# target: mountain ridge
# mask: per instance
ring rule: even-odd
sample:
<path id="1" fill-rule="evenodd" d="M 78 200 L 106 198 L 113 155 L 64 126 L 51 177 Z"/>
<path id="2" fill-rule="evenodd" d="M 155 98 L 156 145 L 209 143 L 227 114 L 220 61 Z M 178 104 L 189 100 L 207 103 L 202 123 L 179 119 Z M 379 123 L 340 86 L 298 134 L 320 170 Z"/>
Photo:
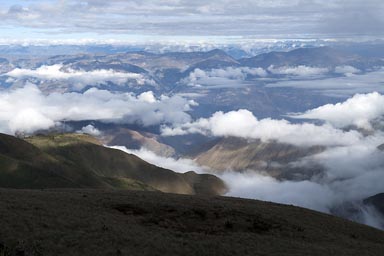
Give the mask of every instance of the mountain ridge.
<path id="1" fill-rule="evenodd" d="M 211 194 L 223 194 L 226 190 L 226 186 L 220 179 L 212 175 L 204 176 L 195 175 L 200 178 L 191 179 L 191 174 L 176 173 L 172 171 L 152 165 L 135 156 L 115 149 L 107 148 L 101 145 L 92 136 L 77 134 L 71 134 L 39 135 L 26 138 L 26 141 L 7 135 L 0 134 L 0 145 L 9 145 L 1 148 L 0 154 L 2 166 L 0 173 L 0 187 L 17 188 L 102 188 L 116 189 L 129 188 L 131 184 L 133 189 L 156 190 L 165 192 L 191 194 L 202 193 Z M 25 156 L 23 152 L 32 152 Z"/>

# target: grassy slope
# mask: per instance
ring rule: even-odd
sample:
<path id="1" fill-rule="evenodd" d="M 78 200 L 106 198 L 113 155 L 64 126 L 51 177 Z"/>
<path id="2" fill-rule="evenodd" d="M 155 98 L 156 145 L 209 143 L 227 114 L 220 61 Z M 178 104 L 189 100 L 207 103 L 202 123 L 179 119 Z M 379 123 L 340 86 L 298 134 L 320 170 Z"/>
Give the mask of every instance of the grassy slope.
<path id="1" fill-rule="evenodd" d="M 381 255 L 384 250 L 384 232 L 332 216 L 296 207 L 258 201 L 220 197 L 187 196 L 154 192 L 124 191 L 81 190 L 31 191 L 0 189 L 0 256 L 12 252 L 18 255 L 243 255 Z"/>
<path id="2" fill-rule="evenodd" d="M 0 135 L 0 173 L 0 187 L 17 188 L 56 188 L 60 187 L 85 188 L 114 188 L 140 190 L 158 190 L 166 192 L 189 194 L 201 193 L 208 194 L 219 194 L 223 192 L 225 187 L 221 180 L 211 175 L 198 176 L 199 178 L 190 179 L 190 175 L 177 173 L 150 164 L 133 155 L 130 155 L 118 150 L 103 147 L 92 136 L 77 134 L 58 134 L 54 135 L 43 135 L 30 137 L 24 141 L 8 135 Z"/>
<path id="3" fill-rule="evenodd" d="M 36 147 L 24 141 L 8 135 L 0 134 L 0 187 L 24 188 L 59 187 L 72 187 L 77 185 L 70 180 L 57 173 L 63 167 L 56 159 L 40 150 Z"/>

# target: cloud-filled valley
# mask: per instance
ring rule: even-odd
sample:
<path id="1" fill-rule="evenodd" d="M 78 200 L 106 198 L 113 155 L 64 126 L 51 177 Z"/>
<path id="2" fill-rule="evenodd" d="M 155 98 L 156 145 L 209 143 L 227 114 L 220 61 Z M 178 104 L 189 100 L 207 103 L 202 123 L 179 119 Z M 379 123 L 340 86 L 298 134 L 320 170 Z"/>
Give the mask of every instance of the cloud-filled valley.
<path id="1" fill-rule="evenodd" d="M 333 105 L 328 105 L 306 112 L 314 115 L 301 117 L 324 119 L 327 123 L 322 125 L 306 123 L 293 124 L 282 120 L 265 119 L 259 120 L 250 112 L 246 110 L 233 111 L 228 113 L 218 112 L 211 117 L 184 124 L 177 128 L 172 129 L 163 127 L 163 134 L 170 136 L 179 136 L 184 133 L 202 133 L 208 136 L 224 137 L 228 136 L 243 137 L 250 139 L 264 139 L 266 143 L 274 140 L 299 146 L 318 145 L 327 146 L 324 150 L 316 154 L 297 159 L 295 165 L 303 167 L 310 163 L 315 163 L 323 166 L 323 173 L 306 180 L 279 180 L 257 170 L 244 170 L 240 172 L 235 172 L 230 170 L 219 172 L 197 164 L 187 159 L 175 159 L 156 157 L 144 148 L 138 151 L 128 151 L 153 163 L 182 172 L 193 170 L 215 173 L 227 183 L 230 189 L 228 195 L 240 197 L 252 198 L 301 206 L 329 213 L 338 213 L 344 204 L 353 204 L 357 212 L 351 213 L 348 217 L 376 227 L 383 228 L 378 213 L 361 203 L 363 199 L 383 191 L 384 169 L 384 152 L 378 148 L 384 141 L 383 126 L 366 126 L 384 115 L 381 111 L 373 111 L 373 109 L 381 110 L 382 106 L 381 101 L 383 96 L 377 93 L 362 95 L 357 95 L 343 102 Z M 335 115 L 346 116 L 344 121 L 341 117 L 339 122 L 332 122 L 332 114 L 328 119 L 315 113 L 323 109 L 330 111 L 334 110 Z M 358 130 L 343 130 L 343 128 L 352 125 L 364 128 L 370 128 L 370 133 L 366 134 Z M 364 115 L 360 110 L 368 110 L 371 115 Z M 343 113 L 344 108 L 349 114 Z"/>
<path id="2" fill-rule="evenodd" d="M 65 67 L 61 64 L 56 64 L 49 66 L 47 65 L 43 65 L 35 69 L 16 68 L 2 75 L 4 76 L 8 76 L 7 82 L 11 83 L 21 79 L 34 78 L 42 82 L 51 81 L 55 82 L 60 81 L 72 86 L 74 90 L 81 90 L 87 86 L 95 86 L 109 83 L 113 83 L 119 86 L 123 86 L 133 82 L 139 86 L 146 84 L 155 85 L 156 82 L 142 74 L 126 72 L 121 72 L 110 69 L 101 69 L 88 71 L 80 70 L 75 70 L 69 67 Z"/>
<path id="3" fill-rule="evenodd" d="M 176 159 L 157 156 L 152 152 L 144 148 L 137 150 L 129 150 L 124 147 L 113 147 L 125 151 L 134 154 L 153 164 L 166 168 L 171 168 L 179 172 L 186 172 L 192 170 L 205 173 L 214 173 L 224 180 L 229 187 L 228 196 L 256 199 L 296 205 L 328 213 L 338 212 L 345 204 L 353 204 L 358 213 L 347 216 L 356 220 L 383 229 L 379 215 L 362 205 L 362 200 L 372 195 L 382 192 L 384 188 L 382 182 L 384 178 L 384 153 L 376 147 L 384 141 L 383 133 L 372 137 L 368 137 L 353 145 L 329 147 L 324 152 L 299 160 L 305 162 L 315 162 L 325 167 L 325 172 L 320 176 L 314 176 L 308 180 L 279 180 L 257 170 L 245 170 L 241 172 L 235 172 L 230 170 L 219 172 L 198 164 L 192 160 L 183 158 Z"/>
<path id="4" fill-rule="evenodd" d="M 384 192 L 384 187 L 380 181 L 384 180 L 384 152 L 380 149 L 384 143 L 384 98 L 381 88 L 383 70 L 378 67 L 361 68 L 346 61 L 330 65 L 303 65 L 299 53 L 275 53 L 256 58 L 236 59 L 218 50 L 205 53 L 170 53 L 160 54 L 137 52 L 98 57 L 98 61 L 94 63 L 92 54 L 85 56 L 71 56 L 73 63 L 63 64 L 67 59 L 61 56 L 27 63 L 21 60 L 4 64 L 0 79 L 4 86 L 0 92 L 0 132 L 27 136 L 36 132 L 62 131 L 65 123 L 76 125 L 70 132 L 85 133 L 104 139 L 109 136 L 117 138 L 109 146 L 138 156 L 146 161 L 179 172 L 195 171 L 199 173 L 212 173 L 224 180 L 229 188 L 228 196 L 252 198 L 301 206 L 329 213 L 337 213 L 344 204 L 354 204 L 359 214 L 355 218 L 362 222 L 381 227 L 374 213 L 361 204 L 361 200 L 378 193 Z M 203 151 L 209 151 L 212 160 L 220 154 L 238 164 L 248 156 L 249 168 L 220 170 L 199 161 Z M 267 59 L 265 66 L 259 65 L 258 58 L 273 58 L 282 54 L 287 60 L 281 65 L 270 64 Z M 159 151 L 166 149 L 168 153 L 161 156 L 142 145 L 145 138 L 147 144 Z M 124 129 L 134 129 L 136 140 L 128 136 Z M 312 52 L 328 53 L 330 49 L 318 48 Z M 233 137 L 240 140 L 232 140 L 233 145 L 224 144 Z M 337 95 L 323 96 L 333 90 Z M 230 155 L 237 150 L 241 157 Z M 295 56 L 294 61 L 289 60 L 291 55 Z M 261 118 L 257 113 L 266 113 Z M 131 142 L 132 148 L 126 147 Z"/>
<path id="5" fill-rule="evenodd" d="M 232 136 L 253 139 L 261 139 L 262 141 L 275 140 L 285 143 L 300 145 L 346 145 L 356 143 L 361 139 L 361 135 L 356 131 L 343 131 L 326 124 L 324 125 L 317 125 L 309 123 L 293 124 L 286 120 L 276 120 L 268 118 L 259 120 L 248 110 L 241 109 L 237 111 L 233 111 L 225 113 L 221 112 L 217 112 L 209 118 L 203 118 L 199 119 L 194 122 L 180 124 L 180 126 L 171 127 L 163 126 L 162 131 L 162 135 L 166 136 L 183 135 L 193 133 L 198 133 L 206 135 L 221 136 Z"/>
<path id="6" fill-rule="evenodd" d="M 297 115 L 298 118 L 316 119 L 320 119 L 332 124 L 333 125 L 340 128 L 354 125 L 360 128 L 371 130 L 372 129 L 371 122 L 376 120 L 381 122 L 384 115 L 384 96 L 376 92 L 366 94 L 356 94 L 351 98 L 344 102 L 335 104 L 328 104 L 315 109 L 309 110 L 302 114 Z"/>

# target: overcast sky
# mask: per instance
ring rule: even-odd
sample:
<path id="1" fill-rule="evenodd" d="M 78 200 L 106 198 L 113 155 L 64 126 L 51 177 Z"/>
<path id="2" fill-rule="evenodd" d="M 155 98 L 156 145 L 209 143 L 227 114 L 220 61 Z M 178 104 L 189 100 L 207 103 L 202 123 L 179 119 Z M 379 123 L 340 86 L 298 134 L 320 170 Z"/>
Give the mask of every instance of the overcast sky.
<path id="1" fill-rule="evenodd" d="M 113 39 L 122 40 L 145 39 L 178 39 L 182 38 L 211 39 L 252 37 L 261 38 L 308 38 L 365 37 L 384 38 L 384 0 L 224 0 L 107 0 L 90 0 L 86 1 L 62 0 L 1 0 L 0 5 L 0 31 L 3 38 L 10 39 L 40 38 L 57 39 L 94 39 L 98 40 Z"/>

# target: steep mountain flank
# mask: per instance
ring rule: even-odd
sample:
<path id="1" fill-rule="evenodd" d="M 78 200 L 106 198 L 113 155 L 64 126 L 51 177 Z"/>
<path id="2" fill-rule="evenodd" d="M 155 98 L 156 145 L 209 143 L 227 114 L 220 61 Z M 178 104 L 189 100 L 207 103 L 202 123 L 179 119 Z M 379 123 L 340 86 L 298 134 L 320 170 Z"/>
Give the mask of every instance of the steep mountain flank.
<path id="1" fill-rule="evenodd" d="M 249 140 L 232 137 L 228 137 L 219 140 L 208 149 L 205 148 L 204 151 L 193 156 L 198 163 L 212 168 L 217 171 L 223 171 L 227 170 L 238 171 L 253 170 L 259 172 L 265 172 L 269 175 L 281 179 L 287 179 L 304 180 L 322 172 L 322 167 L 317 165 L 303 166 L 295 163 L 301 158 L 315 154 L 324 150 L 324 147 L 299 147 L 292 145 L 273 142 L 262 142 L 259 140 Z"/>

